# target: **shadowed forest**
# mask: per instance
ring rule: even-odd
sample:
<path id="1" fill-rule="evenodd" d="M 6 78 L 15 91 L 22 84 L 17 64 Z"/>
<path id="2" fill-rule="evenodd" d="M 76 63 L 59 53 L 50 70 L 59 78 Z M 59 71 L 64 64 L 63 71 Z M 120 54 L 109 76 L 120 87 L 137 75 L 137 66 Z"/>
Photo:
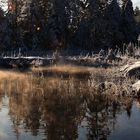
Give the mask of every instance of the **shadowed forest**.
<path id="1" fill-rule="evenodd" d="M 10 0 L 6 1 L 3 1 L 2 6 L 6 3 L 9 7 L 3 9 L 1 5 L 0 14 L 0 51 L 16 51 L 19 47 L 24 52 L 31 50 L 32 51 L 61 49 L 72 50 L 85 50 L 89 52 L 98 52 L 102 49 L 106 50 L 109 48 L 122 50 L 127 48 L 127 44 L 131 42 L 138 46 L 138 36 L 140 32 L 140 11 L 138 7 L 134 8 L 131 0 L 23 0 Z"/>
<path id="2" fill-rule="evenodd" d="M 140 8 L 137 6 L 133 6 L 134 1 L 128 0 L 0 0 L 0 140 L 125 140 L 139 140 L 140 136 L 140 118 L 139 120 L 140 112 Z"/>

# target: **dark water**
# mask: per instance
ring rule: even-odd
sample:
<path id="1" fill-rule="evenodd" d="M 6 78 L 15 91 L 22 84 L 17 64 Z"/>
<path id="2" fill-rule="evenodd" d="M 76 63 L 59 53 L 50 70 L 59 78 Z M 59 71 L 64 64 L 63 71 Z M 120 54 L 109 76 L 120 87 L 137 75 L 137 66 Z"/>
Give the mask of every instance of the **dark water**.
<path id="1" fill-rule="evenodd" d="M 69 93 L 62 93 L 61 95 L 61 90 L 54 89 L 45 91 L 45 94 L 36 94 L 32 92 L 26 94 L 18 92 L 13 91 L 9 92 L 6 86 L 4 86 L 4 92 L 0 92 L 0 140 L 77 140 L 75 139 L 82 140 L 125 140 L 123 139 L 132 140 L 140 140 L 140 107 L 138 98 L 133 101 L 129 99 L 120 99 L 118 101 L 115 101 L 119 99 L 114 99 L 108 97 L 95 95 L 90 97 L 87 93 L 79 94 L 80 90 L 76 90 L 76 94 L 70 94 L 72 91 L 66 91 Z M 119 103 L 120 100 L 122 101 Z"/>

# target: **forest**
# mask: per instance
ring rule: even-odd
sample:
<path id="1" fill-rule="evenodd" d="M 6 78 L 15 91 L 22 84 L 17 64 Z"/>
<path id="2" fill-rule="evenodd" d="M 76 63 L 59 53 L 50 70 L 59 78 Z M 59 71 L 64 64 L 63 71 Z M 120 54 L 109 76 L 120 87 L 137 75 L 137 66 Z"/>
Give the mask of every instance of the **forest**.
<path id="1" fill-rule="evenodd" d="M 20 48 L 24 51 L 53 50 L 59 49 L 76 50 L 85 50 L 91 52 L 98 52 L 102 49 L 106 50 L 110 48 L 114 49 L 119 48 L 121 51 L 125 46 L 125 49 L 130 42 L 134 43 L 137 47 L 138 43 L 138 36 L 140 32 L 140 11 L 139 7 L 134 8 L 131 0 L 8 0 L 7 2 L 8 8 L 4 11 L 1 5 L 0 12 L 0 51 L 11 51 L 16 50 Z"/>
<path id="2" fill-rule="evenodd" d="M 0 0 L 0 140 L 140 140 L 140 59 L 140 0 Z"/>

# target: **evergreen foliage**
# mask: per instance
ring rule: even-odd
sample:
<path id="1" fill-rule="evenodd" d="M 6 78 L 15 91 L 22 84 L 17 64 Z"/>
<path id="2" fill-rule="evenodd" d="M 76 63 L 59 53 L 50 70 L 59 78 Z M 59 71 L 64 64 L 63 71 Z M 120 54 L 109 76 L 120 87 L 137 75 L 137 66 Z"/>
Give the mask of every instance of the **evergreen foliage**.
<path id="1" fill-rule="evenodd" d="M 121 47 L 123 43 L 129 44 L 129 42 L 136 43 L 138 35 L 140 32 L 140 11 L 137 6 L 134 12 L 132 2 L 131 0 L 122 0 L 121 4 L 116 0 L 9 0 L 8 10 L 4 11 L 0 8 L 0 44 L 1 48 L 9 49 L 26 48 L 26 50 L 43 49 L 56 49 L 61 48 L 82 49 L 92 51 L 99 51 L 102 47 L 102 49 L 106 49 L 111 48 L 115 49 L 116 45 Z"/>

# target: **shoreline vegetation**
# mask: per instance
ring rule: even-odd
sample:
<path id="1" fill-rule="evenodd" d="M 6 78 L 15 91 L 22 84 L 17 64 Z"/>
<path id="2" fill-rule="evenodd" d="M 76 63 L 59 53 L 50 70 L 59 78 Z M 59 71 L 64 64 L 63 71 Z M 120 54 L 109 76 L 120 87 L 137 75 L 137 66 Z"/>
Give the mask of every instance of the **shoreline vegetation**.
<path id="1" fill-rule="evenodd" d="M 58 53 L 55 52 L 52 56 L 44 57 L 25 57 L 21 56 L 13 57 L 0 57 L 0 68 L 1 66 L 0 75 L 1 75 L 0 80 L 3 81 L 3 80 L 10 81 L 17 84 L 17 89 L 20 89 L 21 92 L 20 85 L 18 88 L 18 84 L 22 85 L 22 88 L 27 90 L 28 92 L 32 89 L 28 88 L 31 86 L 38 87 L 42 90 L 49 84 L 53 81 L 55 85 L 52 86 L 52 89 L 58 87 L 60 81 L 61 88 L 65 83 L 64 86 L 68 87 L 67 82 L 72 82 L 71 84 L 76 85 L 73 82 L 77 82 L 79 88 L 80 88 L 87 93 L 92 94 L 97 93 L 102 95 L 104 93 L 109 94 L 116 97 L 121 96 L 130 97 L 134 98 L 139 96 L 139 90 L 136 91 L 133 85 L 137 82 L 139 78 L 135 76 L 136 72 L 131 76 L 127 76 L 122 69 L 126 70 L 126 65 L 132 64 L 140 60 L 133 56 L 129 56 L 126 54 L 122 56 L 120 55 L 115 55 L 111 52 L 105 55 L 102 53 L 89 55 L 89 54 L 82 56 L 83 55 L 71 56 L 62 56 Z M 23 84 L 26 80 L 27 84 Z M 41 85 L 36 85 L 37 82 Z M 66 84 L 65 82 L 63 81 L 67 81 Z M 138 68 L 139 70 L 139 65 Z"/>
<path id="2" fill-rule="evenodd" d="M 134 10 L 132 0 L 1 0 L 0 3 L 0 117 L 1 121 L 0 126 L 0 139 L 5 140 L 13 140 L 17 139 L 36 140 L 40 139 L 45 140 L 93 140 L 109 140 L 120 139 L 122 132 L 123 134 L 122 139 L 139 139 L 140 112 L 136 109 L 140 108 L 140 8 L 136 6 Z M 126 115 L 130 119 L 133 111 L 134 120 L 126 119 Z M 3 5 L 7 5 L 7 9 L 3 9 Z M 125 121 L 130 125 L 125 125 Z M 112 134 L 113 138 L 108 138 Z"/>

